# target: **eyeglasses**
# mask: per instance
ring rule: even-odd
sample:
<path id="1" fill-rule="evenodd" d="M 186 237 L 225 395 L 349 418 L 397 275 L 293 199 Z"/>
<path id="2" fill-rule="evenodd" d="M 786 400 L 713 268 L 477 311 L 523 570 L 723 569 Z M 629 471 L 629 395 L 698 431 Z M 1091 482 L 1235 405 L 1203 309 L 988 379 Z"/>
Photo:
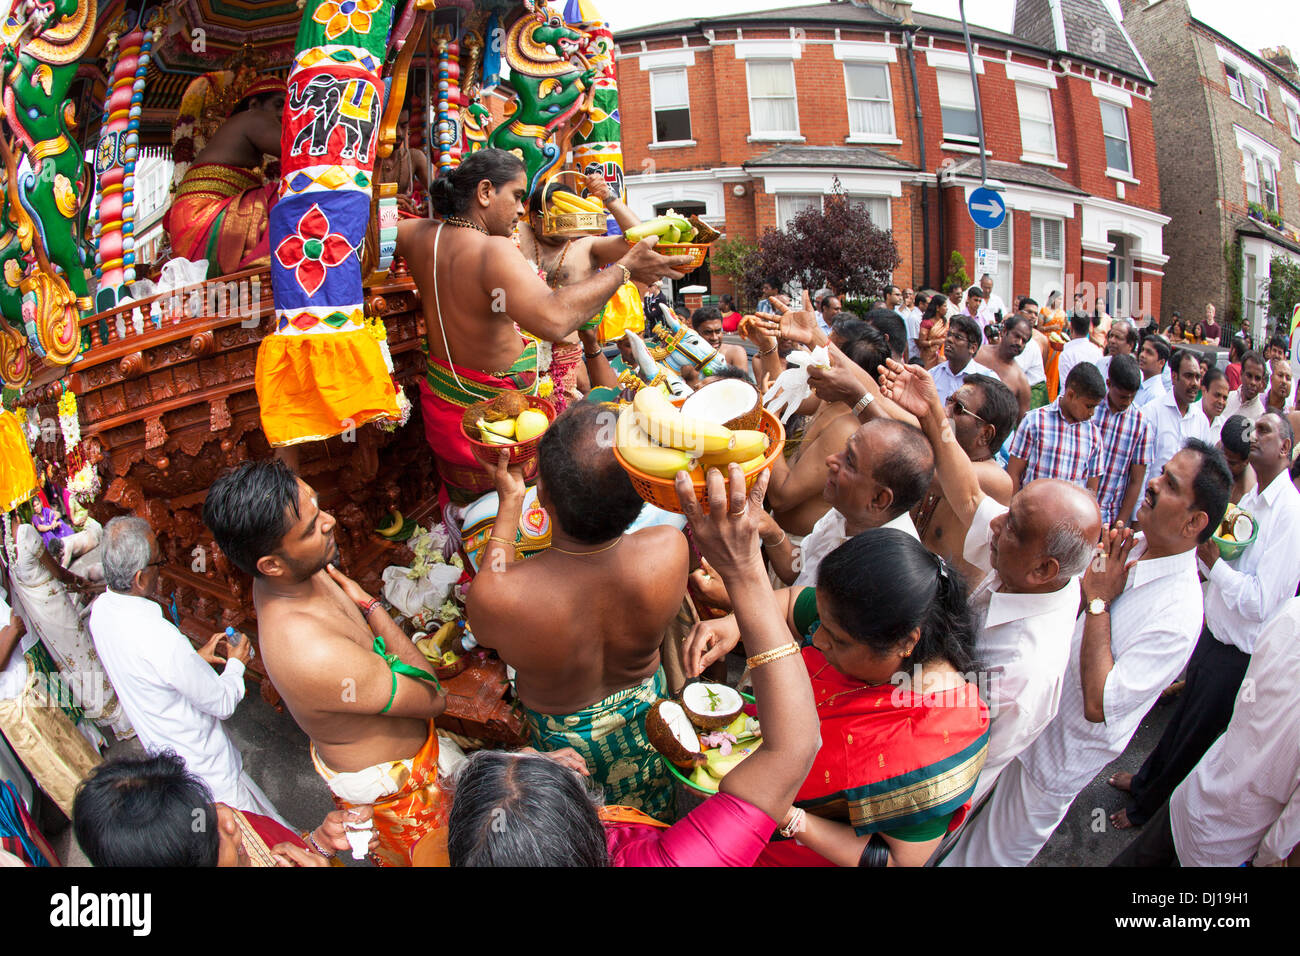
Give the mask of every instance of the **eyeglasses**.
<path id="1" fill-rule="evenodd" d="M 161 557 L 154 561 L 148 563 L 145 567 L 146 569 L 152 567 L 160 567 L 165 564 L 165 560 Z"/>
<path id="2" fill-rule="evenodd" d="M 963 402 L 950 396 L 947 400 L 947 404 L 952 405 L 955 415 L 968 415 L 980 422 L 986 424 L 991 424 L 968 408 Z"/>

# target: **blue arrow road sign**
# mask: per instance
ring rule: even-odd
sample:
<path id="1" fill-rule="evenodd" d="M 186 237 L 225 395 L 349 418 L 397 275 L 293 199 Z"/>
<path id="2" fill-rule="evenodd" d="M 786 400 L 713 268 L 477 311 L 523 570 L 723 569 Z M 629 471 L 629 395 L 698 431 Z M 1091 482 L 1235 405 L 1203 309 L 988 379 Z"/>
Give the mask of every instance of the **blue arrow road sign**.
<path id="1" fill-rule="evenodd" d="M 1006 209 L 1003 201 L 997 192 L 987 187 L 980 187 L 973 190 L 968 199 L 968 210 L 971 218 L 978 227 L 991 230 L 996 228 L 1004 221 Z"/>

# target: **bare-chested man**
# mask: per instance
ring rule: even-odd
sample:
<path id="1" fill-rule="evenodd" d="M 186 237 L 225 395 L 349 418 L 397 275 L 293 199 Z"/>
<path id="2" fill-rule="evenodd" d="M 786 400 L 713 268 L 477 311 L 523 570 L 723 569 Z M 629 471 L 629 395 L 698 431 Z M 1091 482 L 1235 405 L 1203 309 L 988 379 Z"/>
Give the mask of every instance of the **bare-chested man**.
<path id="1" fill-rule="evenodd" d="M 1009 504 L 1012 491 L 1011 479 L 993 457 L 1018 420 L 1016 397 L 1004 383 L 989 376 L 970 375 L 948 399 L 945 408 L 957 441 L 970 459 L 982 493 L 1003 505 Z M 963 545 L 967 529 L 943 494 L 943 488 L 937 482 L 932 484 L 926 498 L 913 511 L 914 522 L 925 546 L 961 570 L 970 589 L 976 587 L 984 575 L 981 570 L 963 559 Z"/>
<path id="2" fill-rule="evenodd" d="M 204 519 L 225 557 L 254 578 L 253 594 L 258 620 L 259 646 L 267 673 L 300 727 L 311 739 L 312 759 L 342 808 L 371 805 L 380 845 L 373 855 L 382 866 L 445 860 L 445 826 L 448 807 L 437 777 L 438 741 L 432 721 L 445 709 L 445 697 L 425 658 L 376 600 L 338 570 L 339 552 L 333 533 L 335 519 L 320 508 L 315 492 L 277 458 L 245 463 L 214 481 L 204 506 Z"/>
<path id="3" fill-rule="evenodd" d="M 625 535 L 644 505 L 611 451 L 612 412 L 585 401 L 569 408 L 544 433 L 540 447 L 538 500 L 551 519 L 551 548 L 525 561 L 516 562 L 514 543 L 524 498 L 524 483 L 518 469 L 506 469 L 504 453 L 492 471 L 501 503 L 481 569 L 468 592 L 467 615 L 476 639 L 516 669 L 516 687 L 528 723 L 532 746 L 544 752 L 571 746 L 580 753 L 611 804 L 629 805 L 662 819 L 672 819 L 671 777 L 645 735 L 644 721 L 649 708 L 668 692 L 659 649 L 685 595 L 689 556 L 686 538 L 673 527 L 652 527 Z"/>
<path id="4" fill-rule="evenodd" d="M 1019 312 L 1005 319 L 997 342 L 983 345 L 978 351 L 975 361 L 996 372 L 999 378 L 1011 389 L 1017 400 L 1020 409 L 1017 419 L 1029 411 L 1031 404 L 1031 390 L 1027 377 L 1017 361 L 1023 350 L 1033 342 L 1033 325 L 1027 317 Z"/>
<path id="5" fill-rule="evenodd" d="M 570 239 L 546 235 L 543 226 L 543 197 L 539 188 L 530 198 L 527 218 L 517 224 L 520 250 L 537 269 L 550 288 L 557 289 L 580 282 L 624 256 L 629 248 L 623 236 L 584 236 Z M 552 347 L 551 376 L 562 396 L 561 407 L 590 390 L 590 381 L 579 353 L 579 335 L 575 331 Z M 602 202 L 624 232 L 640 223 L 639 218 L 623 203 L 601 174 L 592 172 L 585 177 L 586 193 Z M 560 181 L 546 189 L 549 203 L 552 193 L 568 190 L 568 184 Z"/>
<path id="6" fill-rule="evenodd" d="M 524 210 L 527 184 L 523 163 L 505 150 L 485 149 L 473 154 L 450 174 L 434 181 L 431 188 L 432 205 L 445 221 L 411 220 L 399 224 L 397 252 L 405 258 L 421 295 L 428 334 L 428 372 L 420 387 L 425 429 L 443 480 L 452 496 L 466 501 L 489 489 L 490 482 L 459 427 L 466 406 L 508 390 L 533 390 L 539 376 L 537 342 L 523 338 L 521 331 L 546 342 L 558 343 L 591 319 L 628 278 L 647 285 L 664 276 L 681 277 L 690 257 L 665 257 L 655 252 L 653 237 L 628 248 L 612 266 L 562 288 L 550 289 L 509 238 Z"/>
<path id="7" fill-rule="evenodd" d="M 269 264 L 269 209 L 279 182 L 265 180 L 260 170 L 264 155 L 280 156 L 286 89 L 283 79 L 268 78 L 252 83 L 229 117 L 210 137 L 182 179 L 164 221 L 174 255 L 195 261 L 207 259 L 209 278 Z"/>
<path id="8" fill-rule="evenodd" d="M 410 112 L 408 108 L 402 108 L 396 127 L 396 136 L 394 150 L 389 156 L 381 161 L 381 180 L 397 184 L 397 203 L 403 211 L 412 214 L 420 214 L 414 198 L 413 184 L 418 180 L 425 192 L 429 190 L 432 179 L 428 156 L 421 150 L 409 148 L 409 130 Z"/>

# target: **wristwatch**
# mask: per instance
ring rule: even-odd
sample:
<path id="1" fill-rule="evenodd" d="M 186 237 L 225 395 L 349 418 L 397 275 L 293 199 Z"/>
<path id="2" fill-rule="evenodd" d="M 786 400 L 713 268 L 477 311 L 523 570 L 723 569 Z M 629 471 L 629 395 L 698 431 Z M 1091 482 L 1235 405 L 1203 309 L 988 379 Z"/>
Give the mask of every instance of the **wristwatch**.
<path id="1" fill-rule="evenodd" d="M 1099 615 L 1108 611 L 1108 603 L 1098 597 L 1089 601 L 1086 608 L 1087 613 L 1094 616 Z"/>
<path id="2" fill-rule="evenodd" d="M 874 402 L 875 398 L 870 392 L 865 392 L 861 399 L 854 405 L 852 411 L 855 416 L 859 416 Z"/>

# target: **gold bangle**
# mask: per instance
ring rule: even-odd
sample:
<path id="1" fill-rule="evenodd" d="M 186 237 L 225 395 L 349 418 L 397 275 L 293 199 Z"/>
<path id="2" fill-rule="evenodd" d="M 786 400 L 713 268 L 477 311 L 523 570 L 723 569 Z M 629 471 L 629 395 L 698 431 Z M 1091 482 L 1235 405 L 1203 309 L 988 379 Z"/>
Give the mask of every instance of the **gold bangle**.
<path id="1" fill-rule="evenodd" d="M 514 548 L 516 542 L 494 534 L 489 534 L 489 542 L 494 541 L 506 547 Z"/>
<path id="2" fill-rule="evenodd" d="M 778 648 L 757 654 L 747 659 L 746 664 L 747 668 L 751 669 L 800 652 L 800 645 L 793 641 Z"/>
<path id="3" fill-rule="evenodd" d="M 631 281 L 631 272 L 625 265 L 618 261 L 615 265 L 616 265 L 623 270 L 624 276 L 623 285 Z"/>
<path id="4" fill-rule="evenodd" d="M 769 548 L 778 546 L 786 540 L 787 535 L 783 530 L 781 537 L 775 542 L 771 542 L 763 541 L 763 545 L 765 548 Z"/>

